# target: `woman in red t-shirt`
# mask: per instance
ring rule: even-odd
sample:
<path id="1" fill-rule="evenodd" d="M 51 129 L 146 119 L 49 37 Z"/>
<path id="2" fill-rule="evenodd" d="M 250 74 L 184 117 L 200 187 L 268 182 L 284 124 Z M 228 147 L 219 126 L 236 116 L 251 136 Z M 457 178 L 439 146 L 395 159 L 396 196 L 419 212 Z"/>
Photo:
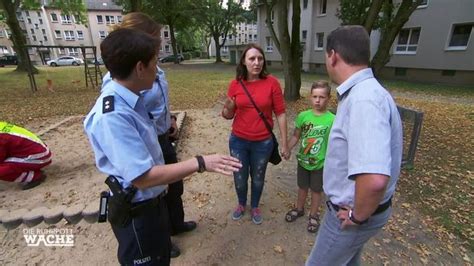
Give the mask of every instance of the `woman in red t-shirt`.
<path id="1" fill-rule="evenodd" d="M 251 177 L 251 213 L 252 221 L 256 224 L 262 224 L 262 216 L 258 207 L 263 189 L 266 169 L 274 145 L 271 135 L 239 81 L 243 82 L 254 101 L 266 118 L 269 124 L 273 127 L 272 113 L 275 113 L 281 137 L 280 142 L 282 156 L 287 160 L 289 156 L 287 141 L 287 124 L 285 110 L 285 104 L 280 85 L 277 79 L 267 73 L 264 53 L 260 47 L 254 44 L 249 44 L 243 52 L 236 70 L 236 79 L 230 83 L 225 104 L 221 115 L 227 119 L 233 119 L 232 132 L 229 140 L 230 154 L 239 159 L 243 165 L 239 172 L 234 172 L 234 181 L 239 203 L 232 215 L 232 220 L 240 220 L 244 213 L 246 205 L 249 173 Z"/>

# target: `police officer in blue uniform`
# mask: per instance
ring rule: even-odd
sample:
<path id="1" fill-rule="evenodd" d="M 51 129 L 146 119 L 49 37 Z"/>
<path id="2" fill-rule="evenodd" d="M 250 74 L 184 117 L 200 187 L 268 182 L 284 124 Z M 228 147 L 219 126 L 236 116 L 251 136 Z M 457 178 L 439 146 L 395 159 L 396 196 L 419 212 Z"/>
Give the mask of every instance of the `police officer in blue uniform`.
<path id="1" fill-rule="evenodd" d="M 154 124 L 146 109 L 141 91 L 145 88 L 151 88 L 156 76 L 157 53 L 160 40 L 138 31 L 127 29 L 120 29 L 112 32 L 101 44 L 101 52 L 103 60 L 113 79 L 105 87 L 84 122 L 84 127 L 95 154 L 97 168 L 117 182 L 121 190 L 113 194 L 109 200 L 109 212 L 118 210 L 120 214 L 108 219 L 119 244 L 118 259 L 121 265 L 170 265 L 170 239 L 168 210 L 163 198 L 166 193 L 166 184 L 175 182 L 195 172 L 211 171 L 221 173 L 229 176 L 241 166 L 237 159 L 229 156 L 217 155 L 198 156 L 176 164 L 165 165 L 161 149 L 156 140 L 158 136 Z"/>
<path id="2" fill-rule="evenodd" d="M 158 139 L 163 155 L 165 164 L 178 163 L 176 151 L 169 138 L 175 138 L 178 132 L 176 122 L 176 120 L 171 119 L 168 84 L 163 70 L 157 66 L 157 73 L 156 78 L 151 89 L 142 91 L 145 107 L 153 121 L 157 131 Z M 167 193 L 165 197 L 169 213 L 171 235 L 175 235 L 196 229 L 197 224 L 193 221 L 184 221 L 184 213 L 183 202 L 181 197 L 184 191 L 183 180 L 169 184 Z M 117 28 L 126 28 L 139 30 L 157 37 L 161 35 L 161 26 L 157 23 L 149 16 L 140 12 L 133 12 L 124 16 L 121 23 Z M 171 259 L 180 255 L 180 249 L 172 242 Z M 103 88 L 112 80 L 108 72 L 103 78 L 102 88 Z"/>

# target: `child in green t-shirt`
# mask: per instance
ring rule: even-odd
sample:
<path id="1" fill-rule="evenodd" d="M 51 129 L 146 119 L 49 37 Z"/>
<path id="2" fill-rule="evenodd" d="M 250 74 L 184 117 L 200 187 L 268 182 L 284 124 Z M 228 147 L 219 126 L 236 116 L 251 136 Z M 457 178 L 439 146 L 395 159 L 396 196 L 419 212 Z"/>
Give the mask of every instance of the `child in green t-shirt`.
<path id="1" fill-rule="evenodd" d="M 327 110 L 331 89 L 327 81 L 317 81 L 312 84 L 310 98 L 312 109 L 307 110 L 299 113 L 295 121 L 295 129 L 293 134 L 288 143 L 290 151 L 297 144 L 299 144 L 298 152 L 296 156 L 298 161 L 297 172 L 298 195 L 296 208 L 291 210 L 286 214 L 285 218 L 287 222 L 291 222 L 304 215 L 304 207 L 309 188 L 312 190 L 311 205 L 307 230 L 313 233 L 317 231 L 320 222 L 319 213 L 319 207 L 321 203 L 322 193 L 322 177 L 324 161 L 325 158 L 329 133 L 333 123 L 335 115 Z"/>

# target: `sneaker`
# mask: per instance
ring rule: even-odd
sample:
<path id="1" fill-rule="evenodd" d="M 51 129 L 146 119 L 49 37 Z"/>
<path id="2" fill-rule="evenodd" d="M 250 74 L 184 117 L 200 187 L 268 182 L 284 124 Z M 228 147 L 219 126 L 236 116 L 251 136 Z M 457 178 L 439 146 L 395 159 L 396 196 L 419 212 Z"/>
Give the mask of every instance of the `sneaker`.
<path id="1" fill-rule="evenodd" d="M 232 219 L 235 221 L 240 220 L 242 217 L 245 211 L 245 207 L 244 206 L 239 204 L 234 211 L 232 215 Z"/>
<path id="2" fill-rule="evenodd" d="M 260 209 L 258 208 L 253 208 L 251 212 L 252 219 L 253 223 L 258 225 L 262 223 L 263 219 L 261 215 Z"/>

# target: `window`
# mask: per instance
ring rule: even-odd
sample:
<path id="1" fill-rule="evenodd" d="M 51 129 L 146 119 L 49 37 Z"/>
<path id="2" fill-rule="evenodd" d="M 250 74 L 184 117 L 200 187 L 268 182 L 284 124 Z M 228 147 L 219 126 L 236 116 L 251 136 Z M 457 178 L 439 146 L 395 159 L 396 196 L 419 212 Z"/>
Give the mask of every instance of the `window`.
<path id="1" fill-rule="evenodd" d="M 75 36 L 74 31 L 66 30 L 64 32 L 64 36 L 65 40 L 70 41 L 71 41 L 75 40 Z"/>
<path id="2" fill-rule="evenodd" d="M 170 51 L 170 46 L 169 45 L 165 45 L 165 52 L 169 53 Z"/>
<path id="3" fill-rule="evenodd" d="M 8 48 L 5 46 L 0 46 L 0 52 L 2 52 L 4 54 L 8 53 Z"/>
<path id="4" fill-rule="evenodd" d="M 423 8 L 427 7 L 428 3 L 428 0 L 422 0 L 420 4 L 419 4 L 417 8 Z"/>
<path id="5" fill-rule="evenodd" d="M 42 30 L 43 35 L 46 35 L 46 31 L 47 30 L 43 29 Z"/>
<path id="6" fill-rule="evenodd" d="M 115 17 L 113 16 L 107 16 L 106 14 L 105 18 L 106 20 L 106 24 L 115 24 Z"/>
<path id="7" fill-rule="evenodd" d="M 308 5 L 308 0 L 303 0 L 303 9 L 306 9 Z"/>
<path id="8" fill-rule="evenodd" d="M 395 49 L 395 53 L 400 54 L 416 54 L 420 33 L 420 28 L 413 28 L 411 29 L 404 29 L 400 30 L 398 37 L 398 40 Z"/>
<path id="9" fill-rule="evenodd" d="M 55 38 L 58 39 L 62 39 L 62 35 L 60 30 L 55 30 Z"/>
<path id="10" fill-rule="evenodd" d="M 463 24 L 453 25 L 453 27 L 451 35 L 449 42 L 448 49 L 453 50 L 464 50 L 467 48 L 470 37 L 474 23 L 470 23 L 472 24 Z"/>
<path id="11" fill-rule="evenodd" d="M 164 38 L 169 38 L 169 32 L 168 31 L 164 31 L 163 34 L 164 34 Z"/>
<path id="12" fill-rule="evenodd" d="M 233 36 L 231 35 L 229 35 L 229 40 L 232 40 Z"/>
<path id="13" fill-rule="evenodd" d="M 30 31 L 33 35 L 35 33 L 34 29 L 30 29 Z"/>
<path id="14" fill-rule="evenodd" d="M 395 68 L 395 76 L 406 76 L 407 72 L 407 69 L 405 68 Z"/>
<path id="15" fill-rule="evenodd" d="M 317 50 L 323 50 L 324 44 L 324 32 L 319 32 L 321 33 L 316 33 L 316 40 L 314 49 Z"/>
<path id="16" fill-rule="evenodd" d="M 78 48 L 68 48 L 68 54 L 72 56 L 75 56 L 79 55 Z"/>
<path id="17" fill-rule="evenodd" d="M 37 24 L 33 24 L 35 25 L 35 29 L 39 29 L 39 25 Z"/>
<path id="18" fill-rule="evenodd" d="M 43 36 L 44 41 L 48 41 L 47 36 Z"/>
<path id="19" fill-rule="evenodd" d="M 99 31 L 99 38 L 101 39 L 105 39 L 106 37 L 106 32 L 104 31 Z"/>
<path id="20" fill-rule="evenodd" d="M 319 15 L 325 15 L 327 10 L 327 0 L 319 0 Z"/>
<path id="21" fill-rule="evenodd" d="M 77 32 L 77 36 L 78 40 L 83 40 L 84 38 L 83 31 L 78 30 Z"/>
<path id="22" fill-rule="evenodd" d="M 26 16 L 29 17 L 30 16 L 29 11 L 25 11 Z"/>
<path id="23" fill-rule="evenodd" d="M 40 17 L 39 21 L 39 25 L 40 23 L 42 26 L 43 22 L 43 21 Z"/>
<path id="24" fill-rule="evenodd" d="M 38 17 L 42 16 L 41 15 L 39 11 L 36 12 Z"/>
<path id="25" fill-rule="evenodd" d="M 17 17 L 19 21 L 24 21 L 23 17 L 21 13 L 22 12 L 17 11 L 16 14 Z"/>
<path id="26" fill-rule="evenodd" d="M 97 18 L 97 23 L 99 24 L 103 24 L 103 19 L 102 15 L 98 15 L 96 16 Z"/>
<path id="27" fill-rule="evenodd" d="M 442 70 L 442 71 L 441 75 L 444 76 L 455 76 L 456 72 L 456 70 Z"/>
<path id="28" fill-rule="evenodd" d="M 222 53 L 227 53 L 228 51 L 228 46 L 224 46 L 222 50 L 224 52 Z"/>
<path id="29" fill-rule="evenodd" d="M 4 38 L 5 37 L 4 30 L 5 29 L 0 28 L 0 38 Z"/>
<path id="30" fill-rule="evenodd" d="M 59 54 L 61 55 L 65 54 L 65 50 L 66 49 L 62 48 L 57 49 L 59 50 Z"/>
<path id="31" fill-rule="evenodd" d="M 30 18 L 27 19 L 28 23 L 28 24 L 32 24 L 32 22 Z"/>
<path id="32" fill-rule="evenodd" d="M 62 24 L 72 24 L 72 19 L 70 15 L 61 15 L 61 20 Z"/>
<path id="33" fill-rule="evenodd" d="M 33 41 L 37 41 L 37 39 L 35 35 L 32 36 Z"/>
<path id="34" fill-rule="evenodd" d="M 58 19 L 57 14 L 53 13 L 51 13 L 51 21 L 54 22 L 58 22 Z"/>
<path id="35" fill-rule="evenodd" d="M 273 52 L 273 43 L 271 37 L 266 37 L 266 52 Z"/>
<path id="36" fill-rule="evenodd" d="M 302 40 L 306 40 L 307 38 L 307 32 L 308 31 L 304 30 L 302 32 Z"/>
<path id="37" fill-rule="evenodd" d="M 120 23 L 122 22 L 122 16 L 117 16 L 117 22 Z"/>

